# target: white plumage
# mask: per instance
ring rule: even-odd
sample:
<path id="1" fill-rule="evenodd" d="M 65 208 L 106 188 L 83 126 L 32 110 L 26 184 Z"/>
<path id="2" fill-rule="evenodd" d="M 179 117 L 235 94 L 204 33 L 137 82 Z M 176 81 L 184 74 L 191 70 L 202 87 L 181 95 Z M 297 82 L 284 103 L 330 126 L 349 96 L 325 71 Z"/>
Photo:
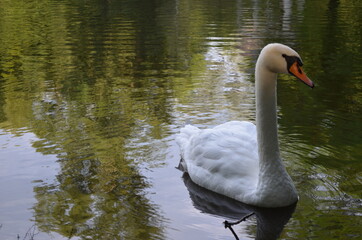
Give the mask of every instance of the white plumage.
<path id="1" fill-rule="evenodd" d="M 256 131 L 255 125 L 249 122 L 232 121 L 223 124 L 211 129 L 201 130 L 194 126 L 188 125 L 183 128 L 177 140 L 182 150 L 183 159 L 192 159 L 192 161 L 182 162 L 184 168 L 189 174 L 195 183 L 206 188 L 225 195 L 234 189 L 243 189 L 241 192 L 247 193 L 256 188 L 259 171 Z M 239 156 L 243 156 L 242 162 Z"/>
<path id="2" fill-rule="evenodd" d="M 257 126 L 249 122 L 241 121 L 233 121 L 222 124 L 211 129 L 202 130 L 189 124 L 182 128 L 176 140 L 181 150 L 182 164 L 184 171 L 188 172 L 193 182 L 208 189 L 248 204 L 265 207 L 279 207 L 291 205 L 297 201 L 298 197 L 297 192 L 291 179 L 287 173 L 280 157 L 277 133 L 276 110 L 276 73 L 290 73 L 312 87 L 314 86 L 302 71 L 300 57 L 293 49 L 281 44 L 269 44 L 262 51 L 257 61 L 256 76 Z M 295 68 L 299 73 L 294 73 Z"/>

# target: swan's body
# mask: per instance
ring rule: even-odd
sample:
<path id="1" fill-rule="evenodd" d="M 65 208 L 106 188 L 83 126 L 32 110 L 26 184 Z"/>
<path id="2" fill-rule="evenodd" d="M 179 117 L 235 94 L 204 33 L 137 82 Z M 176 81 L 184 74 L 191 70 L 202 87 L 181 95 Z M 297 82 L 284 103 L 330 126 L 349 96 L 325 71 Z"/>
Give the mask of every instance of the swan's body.
<path id="1" fill-rule="evenodd" d="M 208 189 L 248 204 L 264 207 L 279 207 L 291 205 L 298 200 L 297 191 L 280 158 L 277 130 L 276 103 L 276 87 L 277 73 L 289 73 L 295 76 L 311 87 L 315 86 L 303 72 L 300 67 L 302 63 L 298 54 L 293 49 L 281 44 L 268 44 L 261 52 L 257 61 L 255 74 L 256 84 L 256 126 L 252 123 L 241 121 L 234 121 L 223 124 L 211 129 L 200 130 L 196 127 L 188 125 L 183 128 L 177 138 L 181 151 L 183 169 L 188 172 L 192 180 L 197 184 Z"/>

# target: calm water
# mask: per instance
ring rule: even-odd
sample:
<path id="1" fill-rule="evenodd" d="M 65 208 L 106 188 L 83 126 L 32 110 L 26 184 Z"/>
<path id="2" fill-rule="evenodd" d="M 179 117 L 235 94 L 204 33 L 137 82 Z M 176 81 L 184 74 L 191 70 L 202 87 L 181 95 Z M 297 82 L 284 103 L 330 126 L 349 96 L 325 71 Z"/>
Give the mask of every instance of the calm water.
<path id="1" fill-rule="evenodd" d="M 76 239 L 235 239 L 230 231 L 222 226 L 224 219 L 238 218 L 251 211 L 257 213 L 233 228 L 241 239 L 274 239 L 280 234 L 280 239 L 361 239 L 362 233 L 362 2 L 338 0 L 303 1 L 299 0 L 241 0 L 215 1 L 168 0 L 46 1 L 0 0 L 0 239 L 11 239 Z M 300 53 L 305 63 L 305 70 L 317 86 L 312 90 L 289 76 L 280 76 L 278 83 L 278 109 L 281 152 L 288 170 L 300 193 L 300 201 L 293 208 L 273 210 L 254 209 L 200 189 L 178 170 L 179 150 L 175 143 L 175 136 L 183 125 L 190 122 L 202 128 L 211 127 L 230 120 L 255 120 L 254 65 L 260 49 L 269 42 L 280 42 L 290 45 Z"/>

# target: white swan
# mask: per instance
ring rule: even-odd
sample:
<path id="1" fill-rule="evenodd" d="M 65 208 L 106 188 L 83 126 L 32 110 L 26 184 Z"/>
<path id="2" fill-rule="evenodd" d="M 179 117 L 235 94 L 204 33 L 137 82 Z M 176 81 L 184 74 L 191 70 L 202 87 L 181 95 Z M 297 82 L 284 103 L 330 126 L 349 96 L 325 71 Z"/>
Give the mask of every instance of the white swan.
<path id="1" fill-rule="evenodd" d="M 309 86 L 313 88 L 314 84 L 305 74 L 301 68 L 303 64 L 298 53 L 289 47 L 278 43 L 268 44 L 263 48 L 257 61 L 255 74 L 256 84 L 256 126 L 250 122 L 240 121 L 233 121 L 222 124 L 211 129 L 202 130 L 198 128 L 187 124 L 181 131 L 176 140 L 181 150 L 181 164 L 184 171 L 188 172 L 193 182 L 201 186 L 213 191 L 251 205 L 263 207 L 278 207 L 289 206 L 298 200 L 297 191 L 280 158 L 277 130 L 276 101 L 276 91 L 277 73 L 288 73 L 293 75 Z"/>

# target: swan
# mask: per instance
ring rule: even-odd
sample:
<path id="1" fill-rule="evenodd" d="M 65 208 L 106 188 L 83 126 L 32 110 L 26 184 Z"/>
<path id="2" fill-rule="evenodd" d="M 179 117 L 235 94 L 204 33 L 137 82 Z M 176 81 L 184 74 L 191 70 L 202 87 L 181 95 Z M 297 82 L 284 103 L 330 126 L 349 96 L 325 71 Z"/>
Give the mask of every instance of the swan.
<path id="1" fill-rule="evenodd" d="M 181 156 L 180 166 L 190 177 L 193 182 L 202 187 L 244 203 L 255 206 L 272 208 L 289 206 L 297 202 L 299 197 L 296 188 L 287 172 L 280 156 L 277 129 L 276 98 L 277 73 L 291 74 L 310 87 L 314 88 L 314 83 L 310 80 L 301 68 L 303 64 L 301 58 L 297 52 L 288 46 L 277 43 L 273 43 L 265 46 L 260 53 L 255 67 L 256 121 L 256 126 L 252 123 L 244 121 L 231 121 L 217 126 L 211 129 L 200 129 L 191 125 L 185 125 L 175 139 L 180 148 Z"/>

